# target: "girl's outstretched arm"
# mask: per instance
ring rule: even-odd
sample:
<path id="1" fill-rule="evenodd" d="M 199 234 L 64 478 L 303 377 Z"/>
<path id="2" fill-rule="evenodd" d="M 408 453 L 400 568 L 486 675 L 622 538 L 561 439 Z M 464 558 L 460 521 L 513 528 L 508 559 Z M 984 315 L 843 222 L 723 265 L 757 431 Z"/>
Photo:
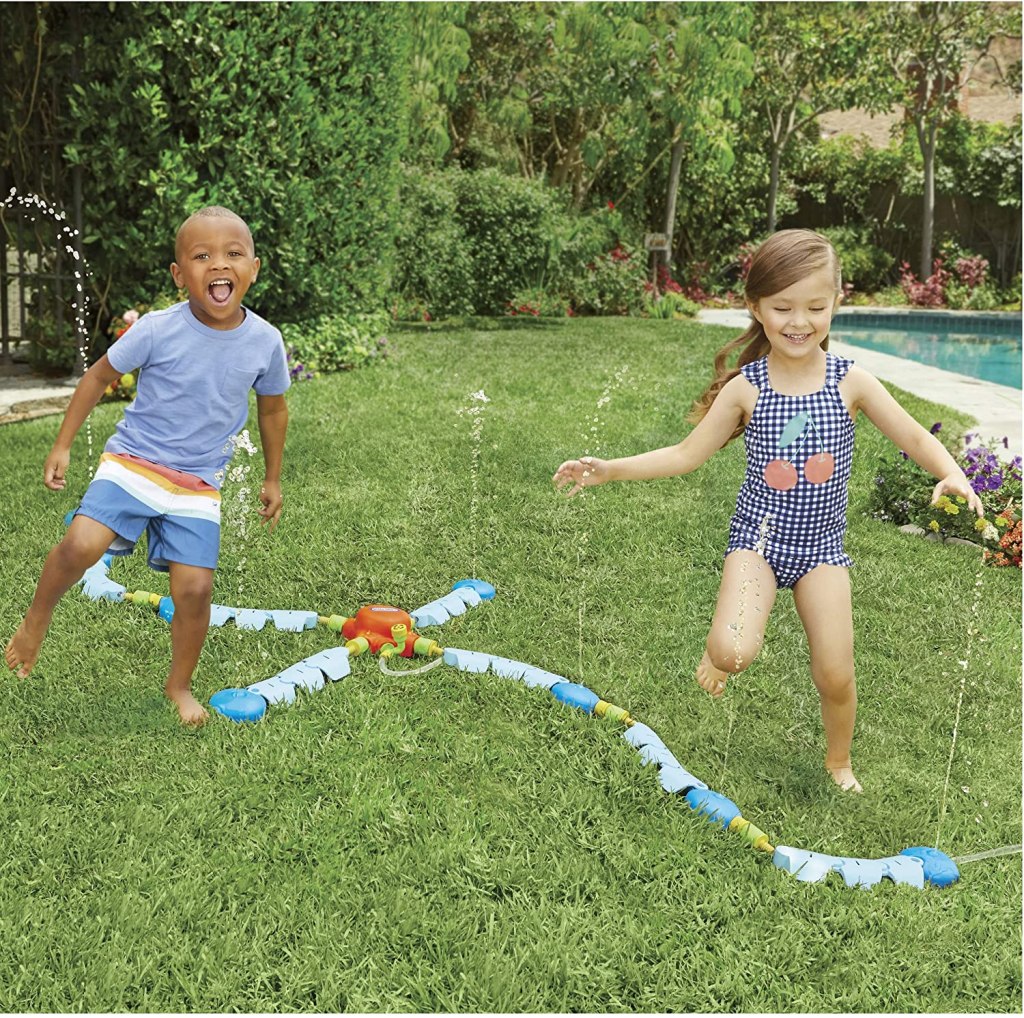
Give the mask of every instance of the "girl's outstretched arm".
<path id="1" fill-rule="evenodd" d="M 920 466 L 939 479 L 933 490 L 931 504 L 935 504 L 942 494 L 963 496 L 979 517 L 984 517 L 984 508 L 979 497 L 971 487 L 963 471 L 941 443 L 909 415 L 876 378 L 854 365 L 847 375 L 854 388 L 855 406 L 863 411 L 876 427 Z"/>
<path id="2" fill-rule="evenodd" d="M 561 490 L 572 484 L 567 496 L 573 496 L 584 487 L 595 486 L 611 481 L 656 479 L 685 474 L 695 470 L 726 444 L 740 423 L 751 413 L 758 391 L 743 375 L 737 375 L 722 388 L 707 414 L 682 441 L 677 444 L 629 457 L 611 460 L 589 457 L 567 461 L 560 466 L 553 476 L 553 481 Z"/>

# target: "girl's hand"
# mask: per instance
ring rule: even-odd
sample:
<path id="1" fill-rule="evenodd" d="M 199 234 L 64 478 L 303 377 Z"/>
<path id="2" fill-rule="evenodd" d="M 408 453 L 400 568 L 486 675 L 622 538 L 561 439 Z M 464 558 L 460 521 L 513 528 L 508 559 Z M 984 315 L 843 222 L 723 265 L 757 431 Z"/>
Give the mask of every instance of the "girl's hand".
<path id="1" fill-rule="evenodd" d="M 601 485 L 609 480 L 609 471 L 607 461 L 595 457 L 585 456 L 578 460 L 565 461 L 558 469 L 553 476 L 552 481 L 561 491 L 571 484 L 572 488 L 566 493 L 567 497 L 572 497 L 585 487 Z"/>
<path id="2" fill-rule="evenodd" d="M 979 518 L 983 518 L 985 511 L 979 496 L 971 487 L 962 470 L 948 475 L 939 481 L 933 490 L 931 504 L 934 505 L 943 494 L 964 497 L 970 508 L 974 509 Z"/>

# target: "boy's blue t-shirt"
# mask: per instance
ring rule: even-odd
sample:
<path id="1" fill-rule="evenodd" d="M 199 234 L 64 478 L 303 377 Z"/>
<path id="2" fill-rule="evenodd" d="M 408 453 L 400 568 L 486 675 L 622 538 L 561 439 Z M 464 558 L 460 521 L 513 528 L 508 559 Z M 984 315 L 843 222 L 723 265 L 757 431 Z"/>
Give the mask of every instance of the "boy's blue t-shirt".
<path id="1" fill-rule="evenodd" d="M 136 395 L 105 447 L 106 452 L 130 454 L 198 476 L 219 490 L 225 466 L 231 455 L 230 437 L 242 430 L 248 417 L 250 388 L 260 395 L 282 395 L 291 384 L 281 332 L 247 308 L 243 323 L 233 330 L 216 330 L 199 323 L 185 301 L 166 309 L 147 313 L 107 350 L 107 356 L 114 369 L 122 373 L 139 370 Z"/>

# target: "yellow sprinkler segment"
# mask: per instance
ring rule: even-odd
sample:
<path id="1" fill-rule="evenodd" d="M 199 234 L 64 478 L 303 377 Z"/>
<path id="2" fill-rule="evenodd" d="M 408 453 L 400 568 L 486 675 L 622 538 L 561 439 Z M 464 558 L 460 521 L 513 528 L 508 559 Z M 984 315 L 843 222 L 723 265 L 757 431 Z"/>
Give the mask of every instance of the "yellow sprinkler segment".
<path id="1" fill-rule="evenodd" d="M 730 823 L 728 829 L 732 832 L 738 833 L 742 838 L 756 850 L 772 853 L 775 849 L 769 842 L 768 836 L 752 823 L 741 816 L 736 816 Z"/>
<path id="2" fill-rule="evenodd" d="M 320 623 L 325 625 L 334 632 L 341 632 L 347 618 L 339 615 L 323 616 L 322 615 L 317 617 Z"/>
<path id="3" fill-rule="evenodd" d="M 136 604 L 148 604 L 154 607 L 159 607 L 162 595 L 146 591 L 138 591 L 134 592 L 127 592 L 122 596 L 122 600 Z"/>
<path id="4" fill-rule="evenodd" d="M 627 710 L 603 700 L 599 700 L 594 707 L 593 712 L 597 717 L 606 717 L 612 720 L 618 720 L 629 726 L 633 723 L 632 719 Z"/>

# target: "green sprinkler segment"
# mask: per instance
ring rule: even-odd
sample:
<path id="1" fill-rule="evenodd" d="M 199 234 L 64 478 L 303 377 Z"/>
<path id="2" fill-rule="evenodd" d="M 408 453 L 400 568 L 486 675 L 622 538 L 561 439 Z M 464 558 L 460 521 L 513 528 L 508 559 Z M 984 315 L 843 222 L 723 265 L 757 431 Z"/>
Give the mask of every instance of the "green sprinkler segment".
<path id="1" fill-rule="evenodd" d="M 398 657 L 430 659 L 423 669 L 445 664 L 465 673 L 490 673 L 523 682 L 526 686 L 547 688 L 558 701 L 593 716 L 620 723 L 626 728 L 623 738 L 638 751 L 644 764 L 657 766 L 660 786 L 668 793 L 682 796 L 693 812 L 738 837 L 759 852 L 771 854 L 775 866 L 804 882 L 820 882 L 836 871 L 849 887 L 869 888 L 883 881 L 923 888 L 926 883 L 942 888 L 960 878 L 956 862 L 937 849 L 921 846 L 906 848 L 899 855 L 876 859 L 831 856 L 790 847 L 772 845 L 767 834 L 741 815 L 739 807 L 724 795 L 714 791 L 683 767 L 654 730 L 632 718 L 627 710 L 602 699 L 591 689 L 529 664 L 482 652 L 440 647 L 437 642 L 416 633 L 413 627 L 439 625 L 496 596 L 493 586 L 479 579 L 460 580 L 448 594 L 410 613 L 388 605 L 367 605 L 351 617 L 302 611 L 243 609 L 212 605 L 210 626 L 220 626 L 232 619 L 239 628 L 259 630 L 269 623 L 282 630 L 299 631 L 323 625 L 345 638 L 345 643 L 305 658 L 269 678 L 245 687 L 221 690 L 210 699 L 211 706 L 220 714 L 238 723 L 260 721 L 270 705 L 295 703 L 298 688 L 313 693 L 351 673 L 350 658 L 369 652 L 377 655 L 381 670 L 393 675 L 387 664 Z M 108 578 L 109 555 L 83 576 L 83 592 L 91 598 L 150 605 L 168 622 L 174 615 L 171 598 L 145 591 L 131 592 Z"/>

